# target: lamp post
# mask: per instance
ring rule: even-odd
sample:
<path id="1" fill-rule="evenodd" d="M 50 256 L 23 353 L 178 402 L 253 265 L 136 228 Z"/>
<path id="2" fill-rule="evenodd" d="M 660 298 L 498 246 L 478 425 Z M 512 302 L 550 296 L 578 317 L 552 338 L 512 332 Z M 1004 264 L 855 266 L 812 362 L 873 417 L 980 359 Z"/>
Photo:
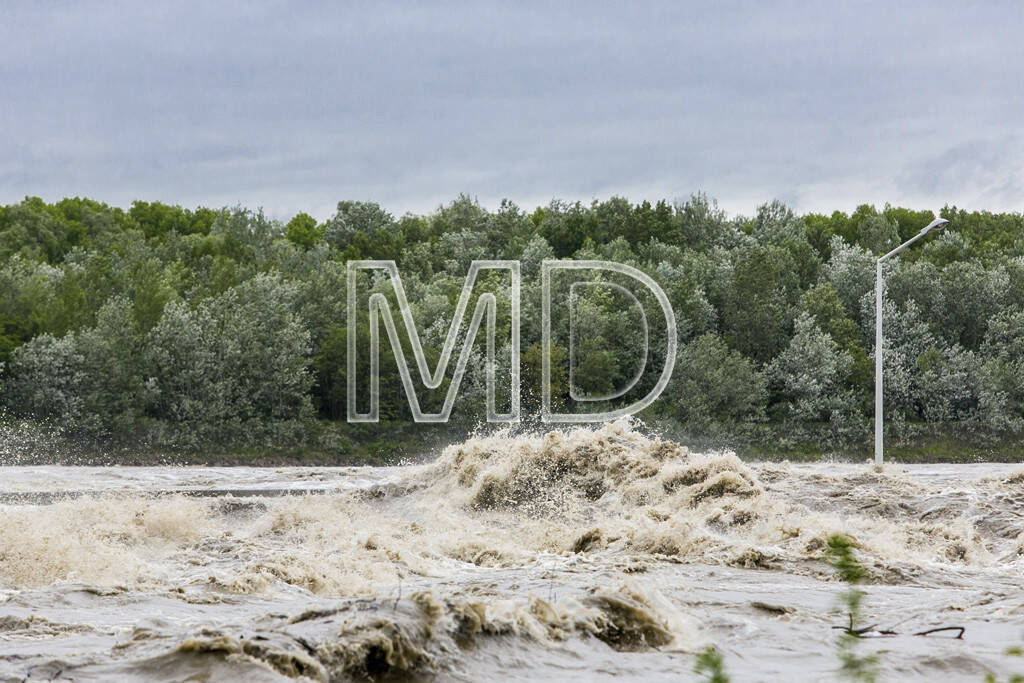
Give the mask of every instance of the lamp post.
<path id="1" fill-rule="evenodd" d="M 881 465 L 883 461 L 883 427 L 884 423 L 883 410 L 883 292 L 884 285 L 882 270 L 882 263 L 933 230 L 940 229 L 949 222 L 945 219 L 940 218 L 933 221 L 926 226 L 916 235 L 896 248 L 877 259 L 876 266 L 876 307 L 875 330 L 876 334 L 875 353 L 875 465 Z"/>

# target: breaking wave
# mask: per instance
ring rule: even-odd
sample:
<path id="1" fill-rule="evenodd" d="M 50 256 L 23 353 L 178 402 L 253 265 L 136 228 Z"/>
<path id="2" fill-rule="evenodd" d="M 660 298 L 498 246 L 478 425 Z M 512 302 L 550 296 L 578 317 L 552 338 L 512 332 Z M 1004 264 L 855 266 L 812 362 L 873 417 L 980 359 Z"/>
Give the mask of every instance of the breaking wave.
<path id="1" fill-rule="evenodd" d="M 520 524 L 534 531 L 523 539 L 534 548 L 557 552 L 593 552 L 597 550 L 672 556 L 688 560 L 752 567 L 820 560 L 827 536 L 841 532 L 853 537 L 861 551 L 882 570 L 891 565 L 906 564 L 920 567 L 936 564 L 983 566 L 1017 560 L 1020 552 L 1024 475 L 986 480 L 958 491 L 925 487 L 893 468 L 873 472 L 861 467 L 828 473 L 829 465 L 810 471 L 786 464 L 746 464 L 732 453 L 694 454 L 681 445 L 640 434 L 624 421 L 602 427 L 511 438 L 503 436 L 476 438 L 445 450 L 428 474 L 426 487 L 440 500 L 456 501 L 463 510 L 507 514 L 521 519 Z"/>
<path id="2" fill-rule="evenodd" d="M 320 595 L 369 596 L 409 575 L 442 576 L 461 564 L 502 568 L 530 564 L 545 554 L 601 553 L 643 560 L 661 557 L 747 567 L 803 564 L 813 570 L 829 535 L 842 532 L 854 538 L 864 556 L 878 567 L 952 565 L 981 567 L 1018 562 L 1024 550 L 1021 519 L 1024 506 L 1024 474 L 985 479 L 959 486 L 928 486 L 893 469 L 839 468 L 745 463 L 731 453 L 696 454 L 675 443 L 645 436 L 624 421 L 597 428 L 534 435 L 478 437 L 448 448 L 430 465 L 411 468 L 396 480 L 339 493 L 259 499 L 215 498 L 118 493 L 61 500 L 49 505 L 7 506 L 0 513 L 0 582 L 9 589 L 72 581 L 101 585 L 165 584 L 204 580 L 234 592 L 259 594 L 286 583 Z"/>

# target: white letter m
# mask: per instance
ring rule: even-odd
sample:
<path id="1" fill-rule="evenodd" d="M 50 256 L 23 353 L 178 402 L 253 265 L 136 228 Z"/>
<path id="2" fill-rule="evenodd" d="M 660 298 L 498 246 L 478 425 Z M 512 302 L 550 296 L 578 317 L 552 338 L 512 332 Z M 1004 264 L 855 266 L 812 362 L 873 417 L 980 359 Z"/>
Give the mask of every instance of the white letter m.
<path id="1" fill-rule="evenodd" d="M 379 318 L 382 317 L 415 422 L 447 422 L 484 314 L 487 314 L 486 363 L 487 419 L 491 422 L 517 422 L 520 417 L 520 270 L 518 260 L 473 260 L 465 282 L 435 371 L 431 375 L 395 260 L 358 260 L 347 262 L 347 416 L 348 422 L 378 422 L 380 401 L 379 352 Z M 442 409 L 439 413 L 423 413 L 412 381 L 387 297 L 379 291 L 369 296 L 370 364 L 370 409 L 368 413 L 359 413 L 357 407 L 357 308 L 356 277 L 359 269 L 384 269 L 390 277 L 399 309 L 423 383 L 429 389 L 436 389 L 441 385 L 457 340 L 479 271 L 484 268 L 509 270 L 511 274 L 511 364 L 510 413 L 498 414 L 495 405 L 496 370 L 495 357 L 495 339 L 497 300 L 493 293 L 487 292 L 479 296 Z"/>

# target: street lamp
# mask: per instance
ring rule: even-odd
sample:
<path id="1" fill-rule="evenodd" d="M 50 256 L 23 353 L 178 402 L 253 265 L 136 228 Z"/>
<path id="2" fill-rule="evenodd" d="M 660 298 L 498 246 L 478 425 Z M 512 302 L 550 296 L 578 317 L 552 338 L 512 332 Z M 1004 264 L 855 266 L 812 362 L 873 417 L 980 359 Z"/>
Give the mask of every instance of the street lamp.
<path id="1" fill-rule="evenodd" d="M 880 466 L 883 461 L 883 328 L 882 324 L 883 314 L 883 284 L 882 263 L 933 230 L 940 229 L 947 224 L 948 220 L 940 218 L 933 221 L 926 226 L 915 236 L 891 251 L 877 259 L 876 266 L 876 307 L 875 330 L 876 334 L 875 355 L 875 464 Z"/>

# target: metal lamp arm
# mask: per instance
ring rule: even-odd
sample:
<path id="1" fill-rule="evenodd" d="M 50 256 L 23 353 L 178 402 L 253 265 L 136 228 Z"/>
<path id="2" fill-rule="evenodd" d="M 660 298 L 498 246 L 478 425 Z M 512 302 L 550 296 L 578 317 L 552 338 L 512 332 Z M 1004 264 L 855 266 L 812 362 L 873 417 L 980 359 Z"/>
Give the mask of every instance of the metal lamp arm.
<path id="1" fill-rule="evenodd" d="M 949 222 L 947 219 L 939 218 L 934 220 L 926 226 L 916 235 L 886 254 L 878 258 L 877 261 L 879 264 L 884 261 L 895 255 L 919 239 L 935 229 L 940 229 Z"/>
<path id="2" fill-rule="evenodd" d="M 922 237 L 927 233 L 922 231 L 891 251 L 878 258 L 878 262 L 882 262 L 895 255 Z"/>

